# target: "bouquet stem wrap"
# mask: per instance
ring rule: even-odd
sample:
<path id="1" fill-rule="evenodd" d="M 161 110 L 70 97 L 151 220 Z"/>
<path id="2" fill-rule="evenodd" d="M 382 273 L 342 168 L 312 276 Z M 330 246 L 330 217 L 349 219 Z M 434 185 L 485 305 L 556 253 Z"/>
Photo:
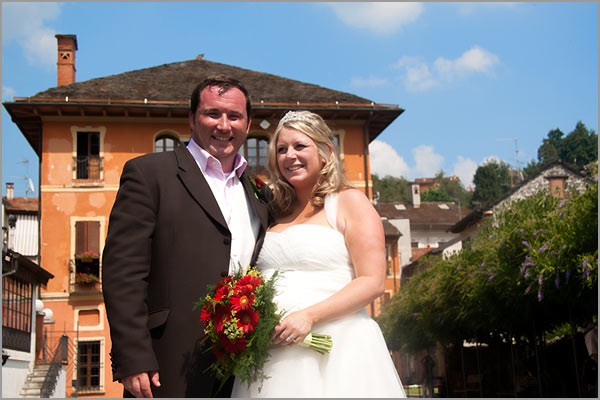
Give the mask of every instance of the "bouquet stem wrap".
<path id="1" fill-rule="evenodd" d="M 326 354 L 330 352 L 332 347 L 332 340 L 331 336 L 322 334 L 314 333 L 310 332 L 298 345 L 312 349 L 322 354 Z"/>

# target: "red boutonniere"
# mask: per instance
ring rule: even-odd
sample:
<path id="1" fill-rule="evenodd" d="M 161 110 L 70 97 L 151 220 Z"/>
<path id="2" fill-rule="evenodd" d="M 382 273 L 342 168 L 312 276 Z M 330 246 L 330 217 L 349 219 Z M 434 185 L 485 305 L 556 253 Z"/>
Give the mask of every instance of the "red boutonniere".
<path id="1" fill-rule="evenodd" d="M 259 195 L 261 198 L 263 195 L 263 188 L 265 184 L 262 180 L 257 177 L 249 177 L 249 179 L 254 189 L 254 193 L 256 198 L 259 199 Z"/>

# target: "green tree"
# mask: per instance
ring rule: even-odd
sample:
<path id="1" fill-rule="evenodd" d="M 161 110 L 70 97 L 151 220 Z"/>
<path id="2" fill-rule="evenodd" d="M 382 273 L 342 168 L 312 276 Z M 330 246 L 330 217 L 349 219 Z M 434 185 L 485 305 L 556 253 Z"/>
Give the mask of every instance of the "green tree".
<path id="1" fill-rule="evenodd" d="M 376 174 L 372 174 L 373 192 L 379 195 L 378 201 L 383 202 L 408 202 L 410 198 L 410 192 L 409 183 L 406 179 L 393 177 L 388 175 L 383 178 L 379 178 Z"/>
<path id="2" fill-rule="evenodd" d="M 421 200 L 427 202 L 452 202 L 453 198 L 441 187 L 431 187 L 425 192 L 421 194 Z"/>
<path id="3" fill-rule="evenodd" d="M 598 136 L 593 130 L 589 131 L 585 125 L 580 120 L 576 125 L 575 129 L 564 138 L 559 149 L 559 153 L 561 160 L 581 168 L 589 163 L 598 159 Z"/>
<path id="4" fill-rule="evenodd" d="M 525 180 L 530 178 L 536 174 L 539 170 L 541 164 L 537 162 L 538 161 L 532 159 L 528 162 L 527 166 L 523 168 L 522 173 L 523 171 L 524 178 Z"/>
<path id="5" fill-rule="evenodd" d="M 538 149 L 538 159 L 541 165 L 545 165 L 557 161 L 560 157 L 560 149 L 562 141 L 563 133 L 559 128 L 550 131 L 548 134 L 546 139 L 543 139 L 543 143 Z"/>
<path id="6" fill-rule="evenodd" d="M 473 181 L 475 188 L 472 199 L 472 208 L 486 208 L 501 197 L 510 190 L 511 184 L 509 172 L 510 168 L 508 164 L 502 161 L 493 160 L 483 165 L 480 165 L 477 169 L 474 176 Z"/>
<path id="7" fill-rule="evenodd" d="M 472 193 L 464 188 L 464 187 L 459 181 L 450 179 L 449 177 L 444 177 L 444 173 L 442 169 L 436 176 L 436 180 L 439 184 L 440 189 L 446 192 L 453 201 L 462 206 L 467 207 L 471 204 Z"/>
<path id="8" fill-rule="evenodd" d="M 538 161 L 542 167 L 557 160 L 561 160 L 567 163 L 581 168 L 589 163 L 598 160 L 598 136 L 593 130 L 589 130 L 580 120 L 576 125 L 575 129 L 565 137 L 562 131 L 558 129 L 554 129 L 549 132 L 547 138 L 543 139 L 543 143 L 538 149 Z"/>

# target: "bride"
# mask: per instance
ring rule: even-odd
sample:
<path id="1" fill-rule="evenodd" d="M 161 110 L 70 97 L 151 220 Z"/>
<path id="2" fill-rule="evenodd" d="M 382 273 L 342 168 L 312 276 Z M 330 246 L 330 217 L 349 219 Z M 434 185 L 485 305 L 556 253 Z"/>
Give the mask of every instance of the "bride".
<path id="1" fill-rule="evenodd" d="M 272 203 L 275 222 L 268 231 L 256 266 L 267 277 L 279 270 L 275 300 L 280 310 L 285 310 L 285 316 L 273 332 L 271 354 L 264 370 L 269 379 L 248 384 L 236 379 L 231 397 L 406 397 L 378 325 L 366 313 L 365 306 L 383 293 L 385 285 L 385 245 L 383 229 L 379 216 L 364 193 L 352 187 L 344 174 L 332 141 L 332 132 L 319 115 L 306 111 L 290 112 L 281 119 L 269 146 L 269 172 L 274 198 Z M 330 353 L 325 355 L 298 345 L 310 331 L 332 336 L 333 346 Z"/>

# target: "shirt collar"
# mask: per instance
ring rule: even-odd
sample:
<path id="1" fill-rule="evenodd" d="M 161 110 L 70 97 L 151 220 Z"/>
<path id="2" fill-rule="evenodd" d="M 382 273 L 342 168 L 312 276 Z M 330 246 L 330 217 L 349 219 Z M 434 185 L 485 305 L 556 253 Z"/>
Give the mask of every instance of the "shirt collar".
<path id="1" fill-rule="evenodd" d="M 218 159 L 202 148 L 191 138 L 187 147 L 199 166 L 202 172 L 206 174 L 209 171 L 217 172 L 225 178 L 229 178 L 234 173 L 239 179 L 247 166 L 247 160 L 238 152 L 235 157 L 233 169 L 231 173 L 223 173 L 222 166 Z M 209 163 L 209 160 L 214 160 L 214 162 Z"/>

